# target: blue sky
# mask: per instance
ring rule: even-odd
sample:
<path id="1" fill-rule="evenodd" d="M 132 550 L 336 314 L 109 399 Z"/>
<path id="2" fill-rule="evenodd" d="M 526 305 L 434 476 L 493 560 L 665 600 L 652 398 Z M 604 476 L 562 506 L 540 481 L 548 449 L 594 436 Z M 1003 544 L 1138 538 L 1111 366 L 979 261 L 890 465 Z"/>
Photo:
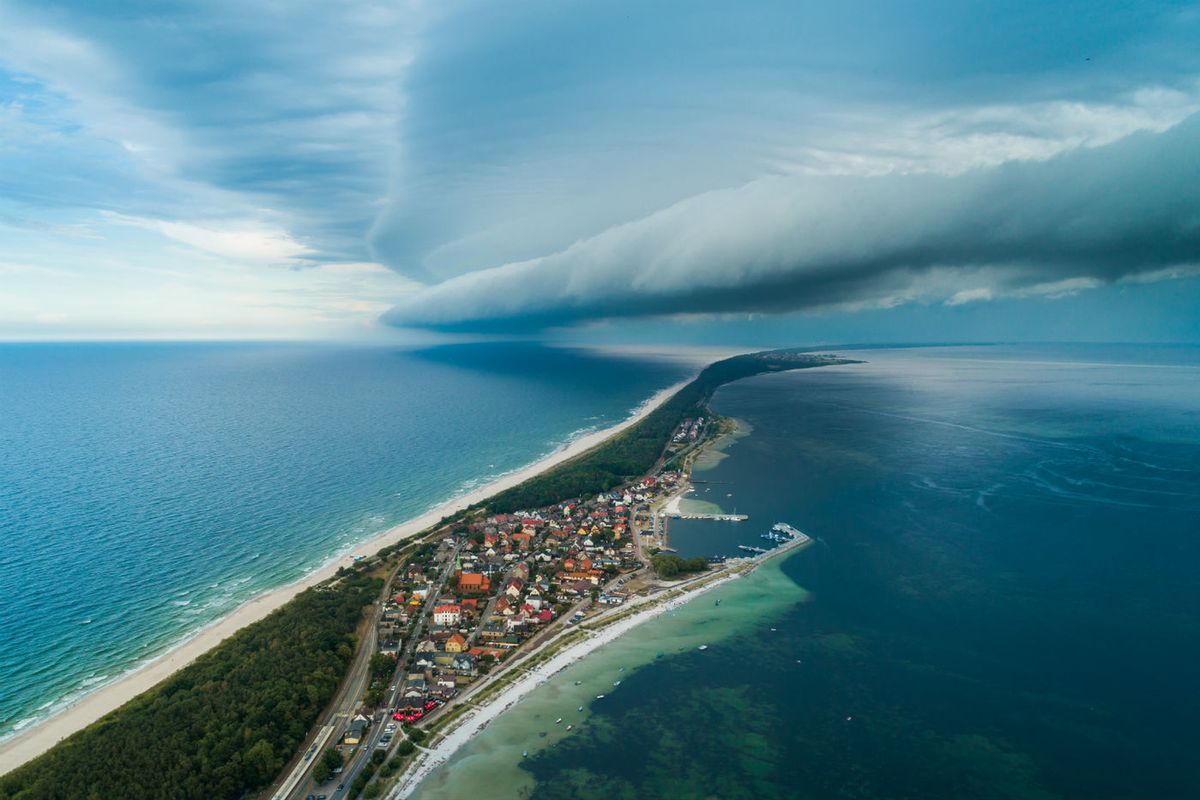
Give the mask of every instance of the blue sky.
<path id="1" fill-rule="evenodd" d="M 264 3 L 25 3 L 0 0 L 0 338 L 377 338 L 514 333 L 572 340 L 770 343 L 1048 339 L 1198 341 L 1200 335 L 1200 7 L 1190 3 L 1019 2 L 823 3 L 786 2 Z"/>

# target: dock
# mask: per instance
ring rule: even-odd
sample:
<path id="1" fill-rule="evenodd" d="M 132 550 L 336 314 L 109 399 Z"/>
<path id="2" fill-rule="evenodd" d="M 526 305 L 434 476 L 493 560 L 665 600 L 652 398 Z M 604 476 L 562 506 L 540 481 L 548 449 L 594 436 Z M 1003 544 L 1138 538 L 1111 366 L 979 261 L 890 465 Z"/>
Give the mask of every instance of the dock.
<path id="1" fill-rule="evenodd" d="M 750 516 L 742 514 L 705 514 L 673 512 L 664 515 L 674 519 L 697 520 L 709 520 L 739 522 L 748 520 Z"/>

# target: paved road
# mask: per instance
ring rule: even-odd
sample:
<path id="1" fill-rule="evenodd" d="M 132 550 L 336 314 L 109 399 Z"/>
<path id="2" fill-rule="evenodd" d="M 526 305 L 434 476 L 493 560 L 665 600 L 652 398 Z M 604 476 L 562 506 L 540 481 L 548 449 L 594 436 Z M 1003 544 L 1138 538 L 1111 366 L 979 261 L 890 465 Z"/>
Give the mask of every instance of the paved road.
<path id="1" fill-rule="evenodd" d="M 376 624 L 381 613 L 382 604 L 376 603 L 375 609 L 344 681 L 329 710 L 305 743 L 304 755 L 270 796 L 275 800 L 289 800 L 323 792 L 311 779 L 309 773 L 326 745 L 339 741 L 365 689 L 365 683 L 370 657 L 376 650 Z M 312 750 L 313 743 L 319 745 L 316 750 Z"/>
<path id="2" fill-rule="evenodd" d="M 365 766 L 385 733 L 386 722 L 389 718 L 387 710 L 397 705 L 406 675 L 405 667 L 432 616 L 432 612 L 453 571 L 452 567 L 466 540 L 459 540 L 444 563 L 437 587 L 428 593 L 412 635 L 399 655 L 396 672 L 393 676 L 392 688 L 387 695 L 383 710 L 376 713 L 366 737 L 353 754 L 333 791 L 327 792 L 331 800 L 345 797 L 352 782 Z M 373 646 L 362 669 L 362 679 L 359 698 L 367 685 L 370 655 L 376 651 Z M 398 742 L 397 737 L 384 751 L 389 755 Z M 304 794 L 292 796 L 302 798 Z"/>

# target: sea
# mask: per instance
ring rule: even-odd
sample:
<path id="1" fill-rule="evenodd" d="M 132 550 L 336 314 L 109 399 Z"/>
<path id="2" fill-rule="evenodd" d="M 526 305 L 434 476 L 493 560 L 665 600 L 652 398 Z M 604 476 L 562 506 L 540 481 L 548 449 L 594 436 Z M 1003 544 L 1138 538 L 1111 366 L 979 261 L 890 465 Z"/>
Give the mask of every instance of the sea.
<path id="1" fill-rule="evenodd" d="M 553 677 L 495 721 L 417 788 L 418 800 L 456 800 L 476 797 L 563 800 L 661 798 L 818 798 L 1129 799 L 1179 800 L 1200 797 L 1200 688 L 1200 580 L 1200 348 L 1042 344 L 841 351 L 863 363 L 761 376 L 724 386 L 713 400 L 714 411 L 739 420 L 739 432 L 697 466 L 695 489 L 683 509 L 719 509 L 749 515 L 745 522 L 671 521 L 669 544 L 685 556 L 736 555 L 738 544 L 769 545 L 760 535 L 780 521 L 806 532 L 814 542 L 644 624 Z"/>
<path id="2" fill-rule="evenodd" d="M 252 597 L 301 577 L 360 542 L 506 473 L 526 466 L 582 434 L 621 422 L 652 394 L 694 373 L 695 365 L 677 357 L 626 356 L 521 343 L 494 343 L 417 348 L 269 343 L 0 344 L 0 739 L 6 739 L 165 651 Z"/>

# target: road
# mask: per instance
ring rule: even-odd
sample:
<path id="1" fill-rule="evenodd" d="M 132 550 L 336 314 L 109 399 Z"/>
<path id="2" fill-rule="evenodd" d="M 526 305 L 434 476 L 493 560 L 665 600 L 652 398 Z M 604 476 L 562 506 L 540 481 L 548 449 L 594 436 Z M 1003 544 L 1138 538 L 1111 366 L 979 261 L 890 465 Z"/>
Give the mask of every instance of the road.
<path id="1" fill-rule="evenodd" d="M 405 668 L 432 616 L 433 610 L 444 590 L 465 540 L 459 540 L 443 564 L 437 586 L 428 593 L 420 615 L 411 635 L 398 656 L 397 668 L 382 711 L 376 713 L 367 732 L 367 736 L 354 752 L 339 778 L 339 782 L 332 792 L 327 792 L 331 800 L 345 797 L 353 781 L 367 763 L 385 733 L 385 724 L 389 717 L 388 710 L 397 706 L 406 675 Z M 372 647 L 362 668 L 360 696 L 367 687 L 370 655 L 376 651 Z M 383 751 L 388 754 L 400 739 L 396 739 Z M 293 795 L 291 800 L 308 796 L 301 793 Z"/>

